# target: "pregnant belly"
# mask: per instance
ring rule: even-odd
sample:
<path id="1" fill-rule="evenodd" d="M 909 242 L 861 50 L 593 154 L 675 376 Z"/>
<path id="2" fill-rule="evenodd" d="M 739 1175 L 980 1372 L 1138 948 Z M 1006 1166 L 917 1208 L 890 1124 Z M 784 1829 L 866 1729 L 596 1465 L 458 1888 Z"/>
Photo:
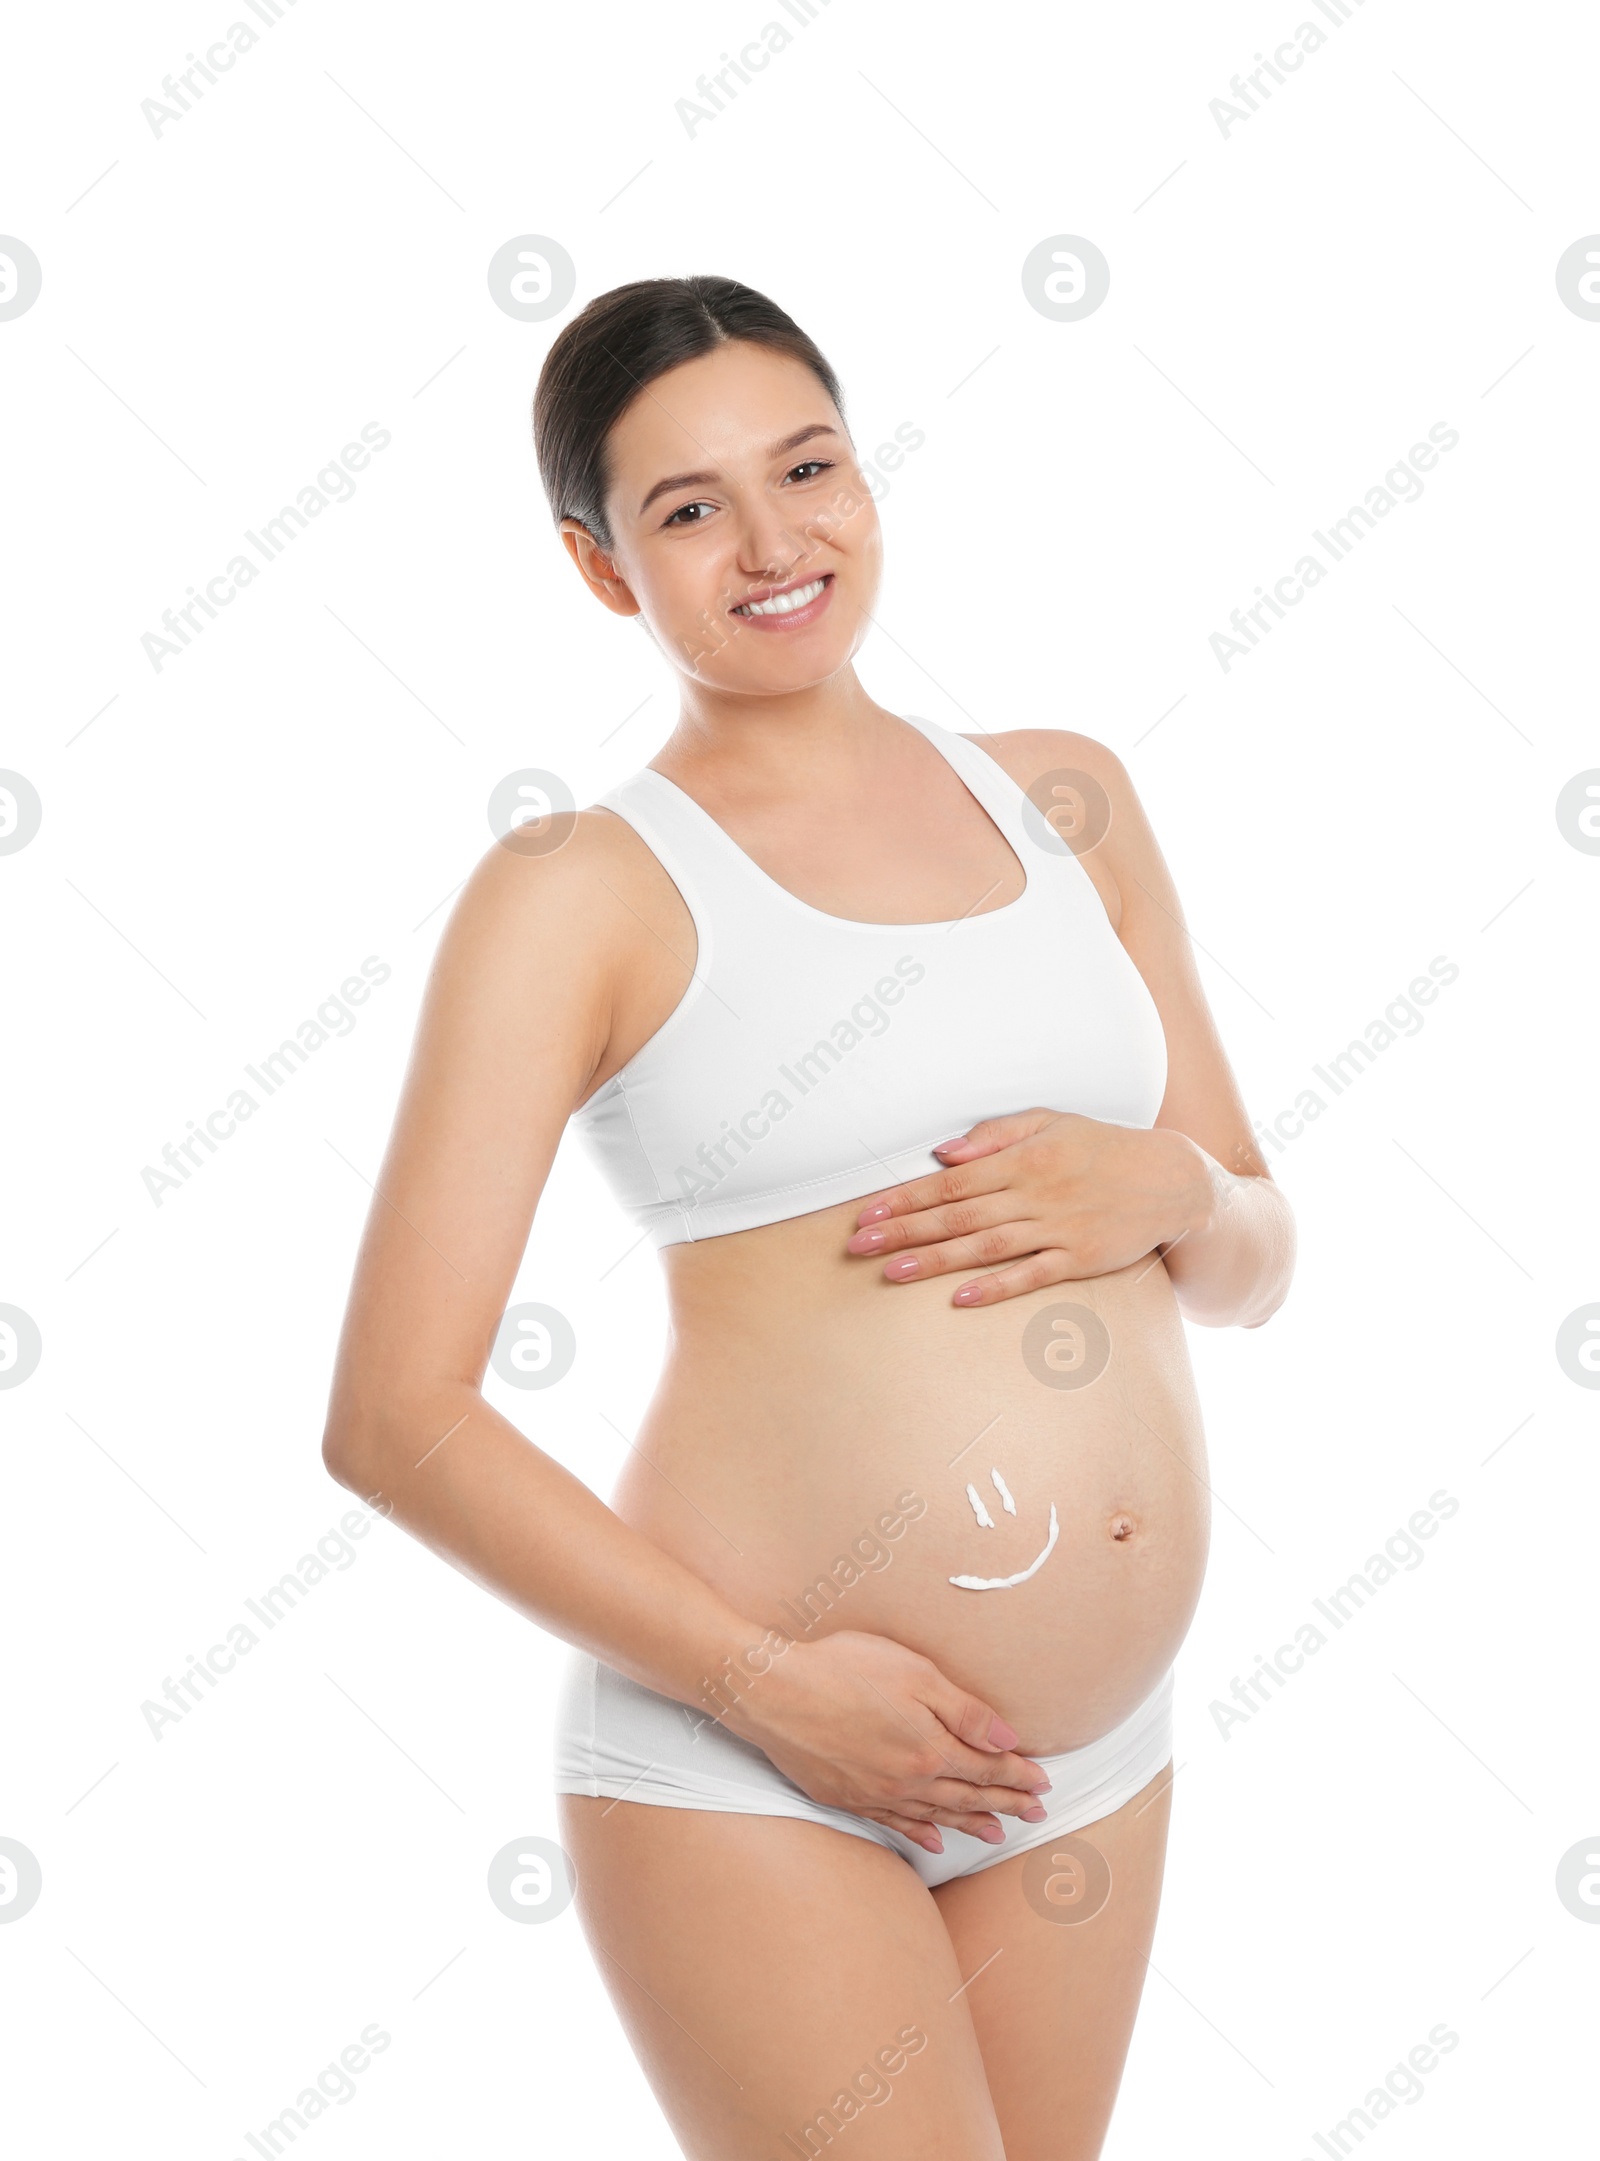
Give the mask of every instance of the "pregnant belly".
<path id="1" fill-rule="evenodd" d="M 978 1310 L 952 1308 L 950 1278 L 890 1286 L 873 1263 L 842 1254 L 859 1202 L 667 1253 L 674 1335 L 667 1365 L 612 1502 L 618 1513 L 718 1589 L 749 1621 L 802 1642 L 845 1628 L 887 1635 L 930 1657 L 952 1681 L 979 1694 L 1016 1728 L 1025 1751 L 1049 1754 L 1087 1744 L 1127 1716 L 1158 1682 L 1184 1637 L 1199 1596 L 1210 1534 L 1204 1443 L 1181 1321 L 1164 1267 L 1153 1257 L 1111 1275 L 1051 1287 Z"/>

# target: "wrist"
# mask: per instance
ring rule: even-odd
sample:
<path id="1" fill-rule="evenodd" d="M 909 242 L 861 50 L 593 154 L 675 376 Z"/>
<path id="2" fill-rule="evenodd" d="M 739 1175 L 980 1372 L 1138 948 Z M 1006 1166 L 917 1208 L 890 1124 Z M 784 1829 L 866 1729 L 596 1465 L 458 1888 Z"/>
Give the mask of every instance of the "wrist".
<path id="1" fill-rule="evenodd" d="M 781 1692 L 781 1677 L 793 1674 L 797 1652 L 806 1648 L 781 1631 L 752 1621 L 741 1622 L 708 1659 L 695 1684 L 694 1706 L 704 1715 L 713 1718 L 744 1737 L 755 1739 L 775 1696 Z"/>
<path id="2" fill-rule="evenodd" d="M 1159 1242 L 1162 1249 L 1210 1229 L 1224 1202 L 1223 1184 L 1229 1176 L 1218 1163 L 1188 1135 L 1164 1128 L 1167 1142 L 1169 1196 L 1165 1214 L 1170 1227 Z"/>

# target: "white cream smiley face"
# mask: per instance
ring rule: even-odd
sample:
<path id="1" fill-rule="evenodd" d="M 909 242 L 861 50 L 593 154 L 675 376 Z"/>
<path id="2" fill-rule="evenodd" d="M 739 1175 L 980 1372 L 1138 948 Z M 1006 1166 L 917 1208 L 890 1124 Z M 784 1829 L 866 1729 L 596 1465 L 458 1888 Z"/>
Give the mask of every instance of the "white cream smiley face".
<path id="1" fill-rule="evenodd" d="M 1028 1567 L 1010 1576 L 989 1578 L 966 1574 L 952 1576 L 947 1579 L 954 1586 L 971 1590 L 986 1590 L 1012 1587 L 1028 1580 L 1039 1570 L 1055 1546 L 1059 1530 L 1056 1506 L 1050 1503 L 1048 1536 L 1045 1545 Z M 965 1489 L 979 1527 L 995 1528 L 994 1520 L 976 1488 L 970 1481 Z M 1013 1516 L 1017 1514 L 1016 1503 L 998 1469 L 991 1469 L 990 1478 L 1005 1511 Z"/>

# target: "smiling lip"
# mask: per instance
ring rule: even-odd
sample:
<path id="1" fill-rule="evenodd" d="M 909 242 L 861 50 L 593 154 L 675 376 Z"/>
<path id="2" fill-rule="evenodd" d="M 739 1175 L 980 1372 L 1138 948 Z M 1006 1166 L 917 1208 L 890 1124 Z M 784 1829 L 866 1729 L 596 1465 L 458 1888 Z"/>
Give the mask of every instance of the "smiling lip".
<path id="1" fill-rule="evenodd" d="M 730 610 L 742 626 L 771 631 L 805 627 L 816 620 L 829 604 L 834 581 L 834 573 L 823 573 L 792 580 L 785 585 L 758 589 Z M 821 591 L 809 602 L 779 613 L 760 614 L 741 612 L 751 606 L 765 603 L 781 595 L 806 589 L 813 584 L 821 584 Z"/>

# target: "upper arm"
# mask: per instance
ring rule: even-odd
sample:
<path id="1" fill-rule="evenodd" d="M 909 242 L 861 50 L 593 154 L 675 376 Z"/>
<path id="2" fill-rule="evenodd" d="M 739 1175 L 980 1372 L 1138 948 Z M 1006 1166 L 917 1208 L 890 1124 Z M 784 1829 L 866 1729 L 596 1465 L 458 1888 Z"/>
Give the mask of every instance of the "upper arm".
<path id="1" fill-rule="evenodd" d="M 1226 1169 L 1242 1176 L 1270 1176 L 1205 997 L 1177 891 L 1152 828 L 1123 763 L 1108 747 L 1077 733 L 1041 730 L 1020 732 L 996 740 L 995 752 L 1024 789 L 1046 771 L 1075 768 L 1090 774 L 1106 790 L 1112 817 L 1104 839 L 1080 860 L 1098 889 L 1121 941 L 1152 995 L 1167 1039 L 1168 1078 L 1156 1125 L 1185 1133 Z"/>
<path id="2" fill-rule="evenodd" d="M 548 856 L 525 855 L 496 844 L 479 863 L 454 907 L 432 965 L 391 1132 L 358 1255 L 330 1399 L 325 1454 L 355 1446 L 399 1405 L 443 1381 L 479 1384 L 564 1125 L 606 1052 L 617 977 L 629 944 L 628 917 L 608 876 L 606 820 L 584 815 L 565 847 Z"/>

